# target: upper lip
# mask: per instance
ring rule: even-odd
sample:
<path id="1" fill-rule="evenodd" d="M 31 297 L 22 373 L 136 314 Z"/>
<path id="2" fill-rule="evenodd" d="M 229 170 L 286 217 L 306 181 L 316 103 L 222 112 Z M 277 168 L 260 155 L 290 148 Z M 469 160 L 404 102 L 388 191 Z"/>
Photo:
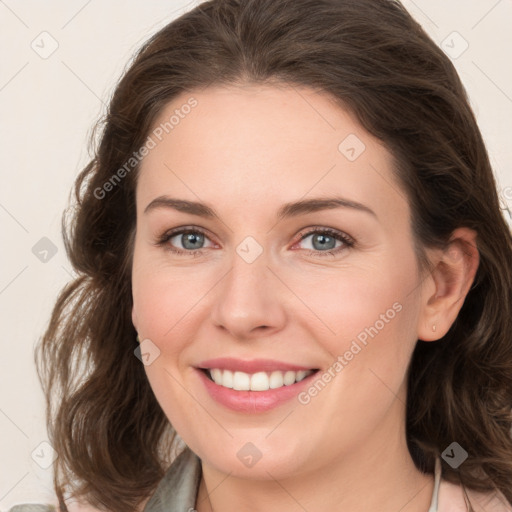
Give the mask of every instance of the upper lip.
<path id="1" fill-rule="evenodd" d="M 261 371 L 274 371 L 278 370 L 287 371 L 304 371 L 316 369 L 317 368 L 310 367 L 269 359 L 262 359 L 244 360 L 228 357 L 222 357 L 203 361 L 196 366 L 201 369 L 211 369 L 215 368 L 233 371 L 239 371 L 247 373 L 255 373 Z"/>

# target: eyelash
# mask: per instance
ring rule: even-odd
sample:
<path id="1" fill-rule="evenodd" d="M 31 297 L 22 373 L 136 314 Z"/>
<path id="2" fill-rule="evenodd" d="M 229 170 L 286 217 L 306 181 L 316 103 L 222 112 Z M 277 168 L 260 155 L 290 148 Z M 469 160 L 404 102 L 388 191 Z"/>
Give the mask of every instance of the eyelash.
<path id="1" fill-rule="evenodd" d="M 344 245 L 337 248 L 325 251 L 305 249 L 306 253 L 310 256 L 319 257 L 335 256 L 340 252 L 355 246 L 355 241 L 347 235 L 331 228 L 318 228 L 320 227 L 304 231 L 299 233 L 300 239 L 294 245 L 300 242 L 312 234 L 322 234 L 330 236 L 339 241 L 343 242 Z M 169 231 L 165 233 L 157 240 L 156 245 L 161 247 L 166 246 L 165 249 L 177 255 L 186 255 L 194 257 L 200 257 L 203 253 L 204 249 L 188 250 L 177 249 L 168 243 L 170 239 L 178 235 L 186 233 L 199 233 L 207 237 L 206 232 L 199 228 L 193 227 L 184 227 Z"/>

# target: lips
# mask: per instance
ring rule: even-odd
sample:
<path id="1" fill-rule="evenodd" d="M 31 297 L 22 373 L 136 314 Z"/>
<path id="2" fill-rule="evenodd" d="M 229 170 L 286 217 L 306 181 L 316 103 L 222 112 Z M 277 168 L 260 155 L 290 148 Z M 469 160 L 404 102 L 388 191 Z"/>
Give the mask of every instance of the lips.
<path id="1" fill-rule="evenodd" d="M 313 380 L 318 371 L 306 370 L 288 370 L 284 372 L 277 370 L 270 372 L 260 371 L 252 374 L 236 371 L 224 370 L 217 368 L 212 370 L 196 368 L 195 373 L 211 398 L 220 405 L 237 412 L 244 413 L 262 413 L 271 410 L 292 400 Z M 223 379 L 218 383 L 212 378 L 211 373 L 218 374 L 214 377 L 219 381 L 219 371 Z M 293 374 L 288 377 L 294 377 L 293 381 L 284 382 L 287 374 Z M 276 380 L 277 374 L 281 374 L 281 380 Z M 225 381 L 226 375 L 230 377 Z M 219 364 L 218 360 L 213 364 Z M 282 369 L 283 364 L 279 363 Z"/>
<path id="2" fill-rule="evenodd" d="M 318 368 L 289 363 L 270 359 L 262 359 L 244 360 L 225 357 L 206 360 L 198 364 L 197 368 L 205 370 L 217 369 L 224 370 L 230 370 L 232 373 L 237 371 L 252 374 L 260 372 L 287 371 L 302 371 L 317 370 Z"/>
<path id="3" fill-rule="evenodd" d="M 320 368 L 316 367 L 269 359 L 261 359 L 245 360 L 228 357 L 203 360 L 195 367 L 197 374 L 211 397 L 220 404 L 232 410 L 247 413 L 255 413 L 268 411 L 292 399 L 312 380 Z"/>

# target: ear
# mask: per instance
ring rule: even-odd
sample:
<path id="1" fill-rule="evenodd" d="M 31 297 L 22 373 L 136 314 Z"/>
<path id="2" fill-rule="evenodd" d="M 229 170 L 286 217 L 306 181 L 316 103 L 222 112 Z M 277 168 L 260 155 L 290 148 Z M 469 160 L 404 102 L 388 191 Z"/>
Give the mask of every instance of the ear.
<path id="1" fill-rule="evenodd" d="M 454 231 L 446 248 L 441 250 L 433 250 L 430 259 L 434 267 L 422 285 L 421 298 L 421 309 L 418 325 L 418 339 L 425 341 L 434 341 L 443 337 L 448 331 L 455 320 L 461 308 L 474 280 L 479 263 L 479 255 L 476 243 L 477 233 L 469 228 L 459 228 Z"/>

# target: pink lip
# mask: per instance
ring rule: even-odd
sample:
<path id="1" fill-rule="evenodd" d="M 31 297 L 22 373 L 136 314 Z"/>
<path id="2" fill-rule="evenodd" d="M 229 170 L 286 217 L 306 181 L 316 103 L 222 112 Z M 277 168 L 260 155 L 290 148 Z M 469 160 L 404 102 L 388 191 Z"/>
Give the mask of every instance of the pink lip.
<path id="1" fill-rule="evenodd" d="M 302 380 L 291 385 L 265 391 L 239 391 L 221 386 L 209 379 L 204 370 L 196 368 L 196 372 L 206 388 L 211 397 L 220 404 L 230 409 L 238 412 L 253 413 L 263 412 L 272 409 L 297 396 L 304 387 L 308 386 L 318 372 L 315 372 Z"/>
<path id="2" fill-rule="evenodd" d="M 207 369 L 217 368 L 220 369 L 233 371 L 239 371 L 251 374 L 262 371 L 266 371 L 270 372 L 279 370 L 284 371 L 292 371 L 311 370 L 315 368 L 291 364 L 275 360 L 265 359 L 242 360 L 228 357 L 210 359 L 202 362 L 197 365 L 198 368 Z"/>

